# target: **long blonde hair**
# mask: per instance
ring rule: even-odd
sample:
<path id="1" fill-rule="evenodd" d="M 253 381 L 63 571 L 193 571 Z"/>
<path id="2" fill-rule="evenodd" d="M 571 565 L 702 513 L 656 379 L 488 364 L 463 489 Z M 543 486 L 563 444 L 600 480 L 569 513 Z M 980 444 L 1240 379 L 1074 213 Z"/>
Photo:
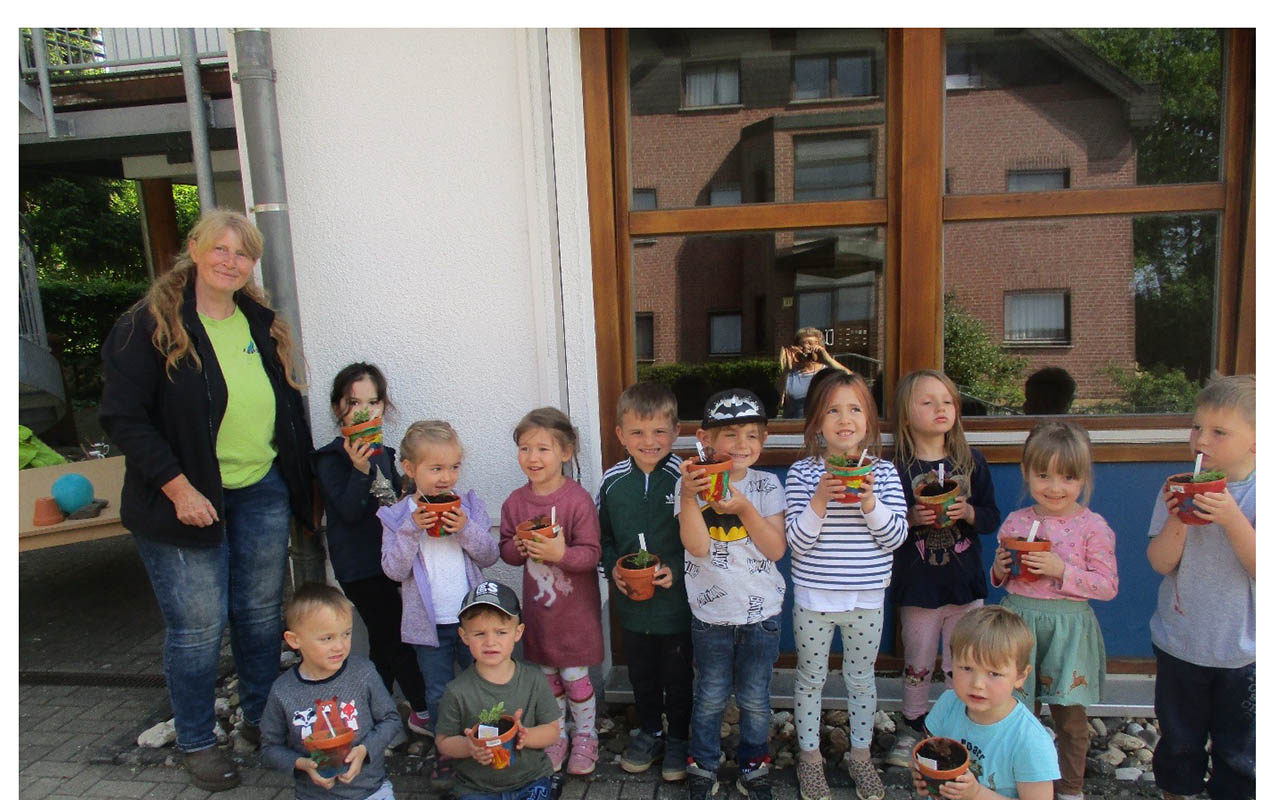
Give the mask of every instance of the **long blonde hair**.
<path id="1" fill-rule="evenodd" d="M 966 439 L 961 419 L 961 401 L 957 385 L 942 372 L 932 369 L 923 369 L 908 374 L 898 384 L 894 405 L 894 416 L 895 458 L 899 464 L 906 465 L 917 458 L 915 443 L 911 434 L 909 422 L 913 390 L 921 380 L 931 377 L 939 381 L 950 394 L 955 412 L 955 423 L 944 435 L 944 447 L 953 472 L 959 474 L 968 474 L 973 469 L 972 455 Z"/>
<path id="2" fill-rule="evenodd" d="M 198 370 L 203 366 L 183 323 L 181 313 L 185 290 L 195 273 L 196 266 L 190 254 L 191 247 L 202 253 L 213 247 L 217 238 L 228 230 L 237 234 L 245 251 L 257 262 L 264 248 L 262 234 L 244 214 L 226 209 L 217 209 L 203 215 L 187 236 L 188 246 L 182 249 L 172 269 L 157 279 L 140 302 L 147 307 L 157 327 L 150 338 L 156 349 L 165 356 L 166 375 L 178 368 L 184 359 L 190 358 Z M 292 340 L 287 322 L 277 314 L 270 326 L 270 335 L 276 343 L 277 353 L 289 385 L 300 390 L 305 387 L 305 377 L 294 374 L 292 363 Z M 269 307 L 266 295 L 251 277 L 239 292 L 260 305 Z"/>

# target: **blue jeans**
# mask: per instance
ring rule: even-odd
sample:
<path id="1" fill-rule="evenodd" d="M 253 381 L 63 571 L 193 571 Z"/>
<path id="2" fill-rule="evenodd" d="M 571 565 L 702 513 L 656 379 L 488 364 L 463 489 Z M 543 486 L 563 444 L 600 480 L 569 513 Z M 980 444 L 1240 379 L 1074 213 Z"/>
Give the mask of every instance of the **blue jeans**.
<path id="1" fill-rule="evenodd" d="M 166 626 L 163 659 L 167 688 L 174 713 L 178 748 L 187 753 L 216 745 L 214 699 L 222 631 L 230 620 L 232 650 L 239 678 L 239 691 L 244 718 L 255 725 L 260 721 L 271 685 L 280 672 L 281 610 L 291 516 L 288 491 L 276 465 L 253 486 L 224 491 L 225 536 L 218 547 L 182 547 L 137 536 L 133 538 L 149 577 Z"/>
<path id="2" fill-rule="evenodd" d="M 469 667 L 474 660 L 467 646 L 461 642 L 458 632 L 459 623 L 436 625 L 438 646 L 413 645 L 421 673 L 426 685 L 426 701 L 430 722 L 429 728 L 434 731 L 438 716 L 438 707 L 446 686 L 454 677 L 455 662 L 463 669 Z"/>
<path id="3" fill-rule="evenodd" d="M 485 793 L 463 794 L 457 795 L 456 800 L 548 800 L 551 796 L 551 777 L 543 777 L 517 789 L 498 793 Z"/>
<path id="4" fill-rule="evenodd" d="M 767 755 L 771 716 L 770 684 L 774 664 L 778 657 L 781 627 L 779 614 L 757 623 L 738 625 L 712 625 L 693 618 L 691 625 L 695 671 L 692 728 L 689 753 L 700 767 L 714 771 L 719 764 L 722 716 L 730 694 L 734 694 L 740 711 L 740 740 L 736 762 L 744 767 L 753 760 Z"/>

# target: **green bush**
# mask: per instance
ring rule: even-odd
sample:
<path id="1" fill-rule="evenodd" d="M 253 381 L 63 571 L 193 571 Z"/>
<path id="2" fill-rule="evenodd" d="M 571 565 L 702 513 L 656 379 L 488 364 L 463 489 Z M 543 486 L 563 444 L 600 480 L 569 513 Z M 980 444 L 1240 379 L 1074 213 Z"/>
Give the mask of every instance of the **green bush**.
<path id="1" fill-rule="evenodd" d="M 982 322 L 960 305 L 951 291 L 944 296 L 944 373 L 956 383 L 964 393 L 974 396 L 994 405 L 1021 408 L 1024 399 L 1023 390 L 1024 377 L 1029 363 L 1027 359 L 1006 354 L 988 332 Z"/>
<path id="2" fill-rule="evenodd" d="M 1157 364 L 1148 370 L 1110 365 L 1103 371 L 1122 394 L 1122 399 L 1118 402 L 1101 404 L 1088 408 L 1088 413 L 1183 413 L 1193 411 L 1200 386 L 1186 376 L 1181 369 L 1168 367 L 1163 364 Z"/>
<path id="3" fill-rule="evenodd" d="M 749 358 L 708 362 L 699 364 L 672 363 L 639 365 L 636 378 L 641 381 L 654 381 L 670 387 L 677 398 L 680 419 L 701 419 L 705 401 L 713 392 L 733 388 L 746 388 L 756 393 L 770 412 L 776 412 L 780 399 L 779 389 L 781 369 L 777 359 Z"/>
<path id="4" fill-rule="evenodd" d="M 51 347 L 60 360 L 69 403 L 78 407 L 98 403 L 102 390 L 101 345 L 117 319 L 148 290 L 149 284 L 145 281 L 117 281 L 105 278 L 83 279 L 44 279 L 39 282 L 42 306 Z"/>

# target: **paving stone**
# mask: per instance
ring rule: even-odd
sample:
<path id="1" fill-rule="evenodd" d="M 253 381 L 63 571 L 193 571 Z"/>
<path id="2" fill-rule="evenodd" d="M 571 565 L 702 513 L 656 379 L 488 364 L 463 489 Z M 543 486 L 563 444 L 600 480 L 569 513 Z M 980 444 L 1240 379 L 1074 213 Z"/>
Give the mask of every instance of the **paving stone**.
<path id="1" fill-rule="evenodd" d="M 567 779 L 563 786 L 560 800 L 583 800 L 588 788 L 591 784 L 587 781 L 575 779 Z"/>
<path id="2" fill-rule="evenodd" d="M 39 776 L 21 776 L 19 780 L 19 795 L 26 800 L 44 800 L 62 785 L 63 780 L 57 777 Z"/>
<path id="3" fill-rule="evenodd" d="M 39 777 L 52 777 L 66 780 L 73 777 L 85 769 L 86 764 L 73 762 L 61 762 L 44 759 L 37 761 L 22 769 L 21 773 L 26 776 Z"/>
<path id="4" fill-rule="evenodd" d="M 91 786 L 104 778 L 111 769 L 107 766 L 91 764 L 87 766 L 78 774 L 64 783 L 59 788 L 60 793 L 78 796 Z"/>
<path id="5" fill-rule="evenodd" d="M 85 793 L 85 797 L 128 798 L 141 798 L 155 786 L 148 782 L 104 779 L 92 785 Z"/>
<path id="6" fill-rule="evenodd" d="M 651 782 L 646 781 L 644 782 L 625 782 L 621 784 L 621 789 L 618 797 L 622 800 L 649 800 L 654 797 L 655 792 L 655 788 Z"/>
<path id="7" fill-rule="evenodd" d="M 172 800 L 184 789 L 184 784 L 168 782 L 166 783 L 157 783 L 153 784 L 151 789 L 143 796 L 143 800 Z"/>
<path id="8" fill-rule="evenodd" d="M 593 781 L 584 796 L 585 800 L 617 800 L 622 783 L 613 781 Z"/>

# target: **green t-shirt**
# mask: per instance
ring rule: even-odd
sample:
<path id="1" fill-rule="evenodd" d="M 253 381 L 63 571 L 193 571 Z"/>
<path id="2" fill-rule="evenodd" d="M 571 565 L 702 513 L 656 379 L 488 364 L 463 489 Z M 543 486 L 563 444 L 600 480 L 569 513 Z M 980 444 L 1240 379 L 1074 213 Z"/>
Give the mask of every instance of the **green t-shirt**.
<path id="1" fill-rule="evenodd" d="M 267 473 L 276 456 L 274 437 L 276 403 L 270 380 L 265 370 L 260 353 L 252 337 L 247 319 L 238 307 L 230 317 L 219 321 L 200 313 L 200 319 L 212 343 L 228 391 L 227 408 L 217 433 L 216 450 L 223 486 L 230 489 L 241 488 L 255 484 Z"/>
<path id="2" fill-rule="evenodd" d="M 521 661 L 516 661 L 516 669 L 510 681 L 501 685 L 492 683 L 480 677 L 473 664 L 448 684 L 439 706 L 439 719 L 436 726 L 436 738 L 460 735 L 468 728 L 476 725 L 479 713 L 502 701 L 505 714 L 512 714 L 518 709 L 524 709 L 521 722 L 527 729 L 557 720 L 562 713 L 541 670 Z M 515 750 L 508 767 L 499 770 L 468 758 L 455 761 L 457 794 L 481 793 L 490 794 L 513 791 L 552 774 L 550 760 L 542 749 L 527 748 Z"/>

